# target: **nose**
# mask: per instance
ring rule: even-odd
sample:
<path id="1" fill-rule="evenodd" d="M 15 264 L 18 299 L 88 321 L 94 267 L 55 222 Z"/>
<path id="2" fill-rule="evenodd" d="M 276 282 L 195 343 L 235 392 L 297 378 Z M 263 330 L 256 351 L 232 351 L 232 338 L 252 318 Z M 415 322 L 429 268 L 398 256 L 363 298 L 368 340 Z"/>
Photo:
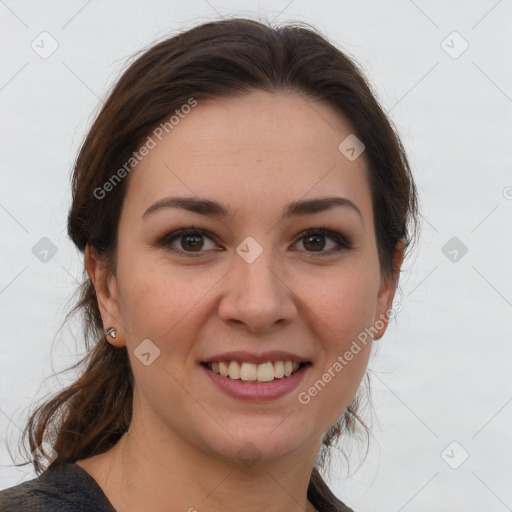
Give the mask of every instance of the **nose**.
<path id="1" fill-rule="evenodd" d="M 255 261 L 248 263 L 236 253 L 234 265 L 224 281 L 226 287 L 218 308 L 218 314 L 221 320 L 235 326 L 243 326 L 254 333 L 260 333 L 267 332 L 279 326 L 281 327 L 292 321 L 297 314 L 297 310 L 295 296 L 288 283 L 283 269 L 272 260 L 272 256 L 264 251 Z"/>

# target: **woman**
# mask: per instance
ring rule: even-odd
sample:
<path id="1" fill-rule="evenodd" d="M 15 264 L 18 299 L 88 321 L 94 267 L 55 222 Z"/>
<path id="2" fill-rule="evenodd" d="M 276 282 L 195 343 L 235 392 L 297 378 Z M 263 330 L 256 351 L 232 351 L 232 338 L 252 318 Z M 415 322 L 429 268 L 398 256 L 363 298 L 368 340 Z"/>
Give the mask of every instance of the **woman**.
<path id="1" fill-rule="evenodd" d="M 76 161 L 68 233 L 83 254 L 87 276 L 75 311 L 85 312 L 85 338 L 94 338 L 79 380 L 36 410 L 26 428 L 38 478 L 0 492 L 2 510 L 217 511 L 352 510 L 333 495 L 318 472 L 330 445 L 359 424 L 357 391 L 365 375 L 373 340 L 381 338 L 393 313 L 392 304 L 404 255 L 414 236 L 418 217 L 416 190 L 402 145 L 356 65 L 312 29 L 291 25 L 276 29 L 251 20 L 235 19 L 207 23 L 155 45 L 133 62 L 118 81 L 88 134 Z"/>

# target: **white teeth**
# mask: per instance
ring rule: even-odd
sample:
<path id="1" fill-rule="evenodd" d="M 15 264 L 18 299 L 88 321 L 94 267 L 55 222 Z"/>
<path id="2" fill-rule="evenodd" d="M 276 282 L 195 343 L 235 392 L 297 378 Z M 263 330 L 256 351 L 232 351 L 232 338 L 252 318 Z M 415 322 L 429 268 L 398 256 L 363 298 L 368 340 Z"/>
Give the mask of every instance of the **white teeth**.
<path id="1" fill-rule="evenodd" d="M 219 365 L 219 371 L 220 375 L 225 377 L 228 376 L 228 365 L 226 362 L 222 361 Z"/>
<path id="2" fill-rule="evenodd" d="M 241 380 L 246 381 L 253 381 L 257 380 L 257 368 L 256 364 L 252 363 L 244 363 L 240 367 L 240 376 Z M 238 365 L 237 361 L 232 361 L 230 364 Z"/>
<path id="3" fill-rule="evenodd" d="M 284 377 L 284 365 L 283 361 L 276 361 L 274 364 L 274 377 L 276 378 L 280 378 Z"/>
<path id="4" fill-rule="evenodd" d="M 263 364 L 258 365 L 257 372 L 257 380 L 265 382 L 274 380 L 274 370 L 273 366 L 271 362 L 268 362 Z"/>
<path id="5" fill-rule="evenodd" d="M 232 379 L 236 380 L 241 378 L 241 369 L 239 364 L 235 361 L 231 361 L 229 364 L 228 372 L 228 376 Z"/>
<path id="6" fill-rule="evenodd" d="M 300 366 L 299 362 L 285 361 L 267 362 L 260 364 L 250 363 L 246 362 L 240 363 L 236 361 L 224 361 L 211 363 L 208 367 L 216 374 L 236 380 L 248 381 L 253 382 L 253 381 L 268 382 L 285 377 L 287 377 L 298 370 Z"/>

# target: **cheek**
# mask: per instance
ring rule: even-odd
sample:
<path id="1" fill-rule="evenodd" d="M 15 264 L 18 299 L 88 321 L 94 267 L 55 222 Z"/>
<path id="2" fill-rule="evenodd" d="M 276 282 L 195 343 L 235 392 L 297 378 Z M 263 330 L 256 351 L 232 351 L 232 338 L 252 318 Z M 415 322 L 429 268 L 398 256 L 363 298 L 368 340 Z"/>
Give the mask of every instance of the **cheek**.
<path id="1" fill-rule="evenodd" d="M 169 340 L 174 338 L 173 349 L 179 350 L 180 341 L 186 338 L 185 328 L 190 325 L 190 318 L 194 316 L 194 311 L 200 312 L 205 307 L 201 299 L 218 283 L 218 277 L 214 272 L 206 273 L 199 273 L 185 267 L 179 267 L 166 261 L 155 260 L 151 255 L 145 256 L 132 253 L 131 257 L 120 258 L 118 265 L 122 315 L 127 331 L 127 344 L 134 345 L 147 338 L 151 339 L 162 348 Z"/>
<path id="2" fill-rule="evenodd" d="M 366 370 L 371 350 L 371 336 L 378 289 L 378 274 L 372 266 L 364 265 L 354 265 L 350 272 L 343 272 L 315 287 L 306 281 L 302 286 L 307 298 L 305 312 L 308 316 L 307 322 L 316 328 L 314 335 L 320 344 L 318 352 L 319 356 L 317 372 L 314 377 L 321 381 L 310 393 L 315 396 L 322 390 L 323 398 L 317 401 L 332 407 L 335 412 L 340 406 L 344 408 L 349 404 L 357 390 Z"/>
<path id="3" fill-rule="evenodd" d="M 303 292 L 304 302 L 311 314 L 318 318 L 315 324 L 325 332 L 319 339 L 325 339 L 331 348 L 338 345 L 343 348 L 344 343 L 353 338 L 370 326 L 373 320 L 377 304 L 378 284 L 379 275 L 372 266 L 359 264 L 342 270 L 322 279 L 311 282 L 306 278 L 301 286 Z"/>
<path id="4" fill-rule="evenodd" d="M 122 298 L 122 314 L 126 329 L 126 343 L 138 390 L 145 398 L 146 402 L 154 403 L 156 411 L 159 404 L 180 402 L 184 389 L 178 384 L 184 380 L 188 369 L 182 364 L 190 350 L 194 336 L 193 328 L 199 324 L 190 320 L 194 315 L 194 311 L 199 311 L 201 303 L 199 300 L 205 291 L 200 279 L 192 279 L 186 271 L 173 269 L 169 264 L 164 264 L 143 257 L 136 258 L 131 256 L 118 264 L 120 281 L 123 285 L 120 291 Z M 149 339 L 158 347 L 159 355 L 150 365 L 146 366 L 137 359 L 137 348 L 144 339 Z"/>
<path id="5" fill-rule="evenodd" d="M 372 346 L 372 340 L 368 333 L 368 329 L 371 325 L 374 296 L 369 292 L 370 286 L 363 287 L 361 281 L 357 279 L 357 284 L 340 280 L 338 286 L 331 288 L 329 293 L 325 292 L 311 297 L 310 305 L 314 312 L 309 318 L 315 318 L 316 331 L 314 335 L 319 341 L 317 365 L 312 368 L 311 376 L 298 391 L 298 396 L 300 419 L 306 423 L 311 422 L 311 418 L 316 418 L 314 422 L 317 428 L 325 431 L 340 417 L 352 401 L 358 390 L 367 368 Z"/>

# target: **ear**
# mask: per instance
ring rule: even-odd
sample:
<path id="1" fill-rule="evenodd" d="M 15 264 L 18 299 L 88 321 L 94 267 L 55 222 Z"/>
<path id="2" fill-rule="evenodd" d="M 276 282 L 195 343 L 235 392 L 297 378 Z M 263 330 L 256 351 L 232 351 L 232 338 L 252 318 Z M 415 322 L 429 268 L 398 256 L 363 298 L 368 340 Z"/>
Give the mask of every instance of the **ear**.
<path id="1" fill-rule="evenodd" d="M 107 341 L 116 347 L 120 347 L 125 345 L 121 319 L 122 317 L 119 305 L 119 296 L 116 277 L 107 271 L 104 261 L 99 255 L 97 251 L 94 247 L 87 245 L 85 251 L 85 258 L 87 273 L 95 289 L 99 308 L 105 332 L 109 327 L 115 327 L 117 332 L 116 338 L 106 337 Z"/>
<path id="2" fill-rule="evenodd" d="M 393 260 L 393 276 L 381 276 L 380 286 L 377 298 L 377 306 L 373 325 L 376 331 L 375 339 L 380 339 L 384 334 L 389 323 L 390 313 L 401 267 L 403 262 L 405 245 L 401 238 L 397 243 Z"/>

